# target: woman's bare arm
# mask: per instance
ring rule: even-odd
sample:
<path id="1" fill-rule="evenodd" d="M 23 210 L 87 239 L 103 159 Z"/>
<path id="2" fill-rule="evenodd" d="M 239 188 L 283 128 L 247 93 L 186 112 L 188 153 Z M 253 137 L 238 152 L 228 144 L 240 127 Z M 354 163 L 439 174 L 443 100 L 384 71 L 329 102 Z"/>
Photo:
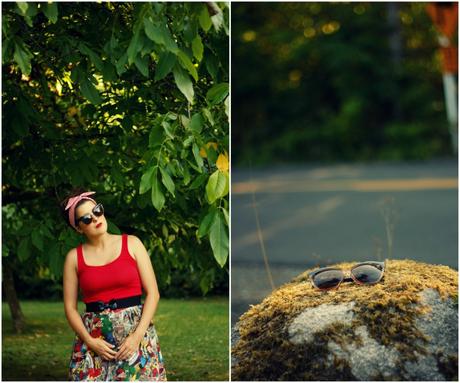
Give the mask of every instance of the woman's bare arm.
<path id="1" fill-rule="evenodd" d="M 77 305 L 78 299 L 78 287 L 77 264 L 77 260 L 76 249 L 73 249 L 68 252 L 64 265 L 63 278 L 63 288 L 64 306 L 65 314 L 69 323 L 72 328 L 86 344 L 92 338 L 86 329 L 80 316 Z"/>
<path id="2" fill-rule="evenodd" d="M 78 300 L 78 287 L 77 260 L 76 249 L 73 249 L 68 252 L 64 265 L 63 280 L 63 290 L 65 314 L 70 325 L 84 343 L 90 348 L 106 359 L 113 359 L 116 352 L 112 349 L 114 346 L 103 340 L 94 338 L 88 333 L 78 312 L 78 308 L 77 304 Z"/>
<path id="3" fill-rule="evenodd" d="M 142 315 L 141 319 L 134 333 L 142 339 L 149 326 L 149 325 L 153 318 L 157 308 L 160 297 L 156 280 L 152 264 L 149 256 L 142 242 L 135 236 L 129 236 L 131 249 L 135 256 L 143 288 L 146 294 L 144 304 Z"/>

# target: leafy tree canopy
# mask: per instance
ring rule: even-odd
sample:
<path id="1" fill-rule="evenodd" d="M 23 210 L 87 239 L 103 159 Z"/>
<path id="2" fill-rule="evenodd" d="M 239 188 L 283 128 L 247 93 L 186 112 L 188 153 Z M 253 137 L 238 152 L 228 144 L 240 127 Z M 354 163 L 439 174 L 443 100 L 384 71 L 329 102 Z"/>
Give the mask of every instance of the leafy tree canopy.
<path id="1" fill-rule="evenodd" d="M 3 139 L 3 260 L 20 276 L 27 273 L 30 277 L 60 280 L 65 253 L 82 240 L 61 218 L 58 204 L 73 187 L 80 186 L 97 192 L 95 197 L 105 205 L 110 231 L 117 234 L 121 231 L 138 235 L 151 253 L 162 293 L 181 294 L 191 293 L 226 292 L 228 284 L 228 193 L 229 183 L 228 160 L 228 3 L 73 3 L 3 3 Z"/>

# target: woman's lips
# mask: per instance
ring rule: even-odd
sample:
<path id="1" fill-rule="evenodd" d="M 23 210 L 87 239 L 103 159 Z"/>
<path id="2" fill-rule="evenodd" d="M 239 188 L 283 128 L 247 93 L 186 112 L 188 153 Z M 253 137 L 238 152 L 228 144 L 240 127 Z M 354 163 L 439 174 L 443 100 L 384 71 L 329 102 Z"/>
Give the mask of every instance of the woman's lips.
<path id="1" fill-rule="evenodd" d="M 98 224 L 97 223 L 96 228 L 99 228 L 102 224 L 102 222 Z"/>

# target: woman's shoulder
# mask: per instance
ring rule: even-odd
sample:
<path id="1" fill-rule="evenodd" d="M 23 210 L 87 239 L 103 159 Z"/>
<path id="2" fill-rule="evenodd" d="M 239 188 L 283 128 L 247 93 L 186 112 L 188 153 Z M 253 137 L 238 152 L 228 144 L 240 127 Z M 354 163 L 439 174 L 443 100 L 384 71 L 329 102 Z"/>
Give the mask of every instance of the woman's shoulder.
<path id="1" fill-rule="evenodd" d="M 137 244 L 142 243 L 140 239 L 137 236 L 129 234 L 129 236 L 127 233 L 127 236 L 129 243 Z"/>
<path id="2" fill-rule="evenodd" d="M 65 259 L 65 263 L 68 264 L 75 266 L 77 266 L 78 262 L 78 258 L 77 247 L 70 249 L 67 254 Z"/>
<path id="3" fill-rule="evenodd" d="M 136 254 L 141 246 L 143 246 L 142 242 L 137 236 L 133 235 L 127 235 L 127 239 L 128 249 L 131 255 L 136 259 Z"/>

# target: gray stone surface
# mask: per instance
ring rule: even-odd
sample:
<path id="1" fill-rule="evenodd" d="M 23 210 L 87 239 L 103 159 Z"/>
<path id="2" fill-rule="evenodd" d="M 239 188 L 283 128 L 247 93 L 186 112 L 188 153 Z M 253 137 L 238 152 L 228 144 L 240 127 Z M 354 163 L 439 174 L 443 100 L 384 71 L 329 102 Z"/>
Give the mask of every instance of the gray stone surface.
<path id="1" fill-rule="evenodd" d="M 421 293 L 422 303 L 431 307 L 432 311 L 426 315 L 417 319 L 416 326 L 426 335 L 431 339 L 427 346 L 429 353 L 426 355 L 420 355 L 416 363 L 408 362 L 404 365 L 407 373 L 403 374 L 406 379 L 410 379 L 413 376 L 423 376 L 428 380 L 433 381 L 446 380 L 438 368 L 437 355 L 456 355 L 458 350 L 458 309 L 452 300 L 446 301 L 442 300 L 437 291 L 433 289 L 426 289 Z"/>
<path id="2" fill-rule="evenodd" d="M 290 337 L 290 341 L 294 343 L 299 343 L 312 342 L 314 339 L 314 335 L 324 330 L 329 326 L 335 323 L 350 325 L 353 318 L 353 314 L 352 310 L 354 306 L 353 302 L 349 303 L 336 305 L 325 304 L 306 310 L 294 319 L 288 328 L 288 333 Z"/>
<path id="3" fill-rule="evenodd" d="M 330 339 L 327 345 L 329 352 L 324 365 L 333 371 L 335 359 L 344 360 L 349 366 L 354 377 L 359 381 L 384 380 L 443 381 L 448 380 L 440 367 L 439 360 L 447 361 L 451 358 L 458 358 L 458 305 L 451 299 L 442 299 L 437 291 L 433 289 L 425 289 L 420 294 L 421 300 L 420 305 L 428 306 L 429 311 L 415 320 L 415 327 L 428 337 L 428 343 L 423 343 L 426 354 L 417 354 L 417 361 L 407 363 L 396 347 L 381 344 L 371 336 L 366 326 L 352 327 L 354 302 L 336 305 L 324 304 L 306 309 L 286 324 L 287 333 L 292 344 L 302 344 L 315 342 L 315 334 L 323 331 L 330 326 L 336 324 L 345 325 L 341 328 L 352 328 L 355 341 L 339 344 Z M 238 324 L 232 330 L 232 344 L 234 345 L 239 341 Z M 232 365 L 234 366 L 239 362 L 232 356 Z M 339 375 L 336 380 L 341 380 Z"/>

